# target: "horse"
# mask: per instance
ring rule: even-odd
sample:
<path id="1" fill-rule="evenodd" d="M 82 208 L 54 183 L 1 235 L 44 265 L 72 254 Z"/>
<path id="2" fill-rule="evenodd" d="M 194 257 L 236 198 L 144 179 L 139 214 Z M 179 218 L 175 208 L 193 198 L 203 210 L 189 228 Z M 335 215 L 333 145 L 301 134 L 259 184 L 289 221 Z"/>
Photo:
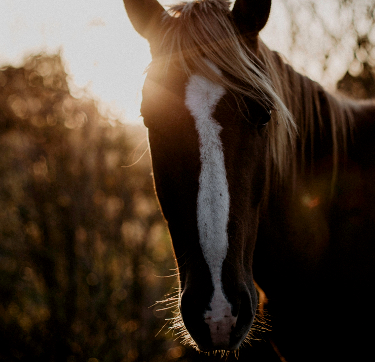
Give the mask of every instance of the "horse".
<path id="1" fill-rule="evenodd" d="M 258 36 L 269 18 L 271 0 L 237 0 L 232 9 L 226 0 L 199 0 L 177 4 L 167 11 L 155 0 L 124 0 L 125 9 L 136 31 L 149 41 L 152 58 L 143 89 L 141 111 L 148 134 L 155 189 L 171 237 L 179 280 L 178 305 L 186 339 L 199 351 L 236 351 L 248 341 L 255 324 L 267 310 L 271 326 L 266 338 L 282 361 L 340 361 L 365 359 L 372 351 L 375 316 L 374 308 L 375 234 L 375 149 L 372 144 L 375 133 L 375 104 L 371 101 L 356 102 L 328 92 L 316 82 L 298 73 L 276 52 L 270 50 Z"/>

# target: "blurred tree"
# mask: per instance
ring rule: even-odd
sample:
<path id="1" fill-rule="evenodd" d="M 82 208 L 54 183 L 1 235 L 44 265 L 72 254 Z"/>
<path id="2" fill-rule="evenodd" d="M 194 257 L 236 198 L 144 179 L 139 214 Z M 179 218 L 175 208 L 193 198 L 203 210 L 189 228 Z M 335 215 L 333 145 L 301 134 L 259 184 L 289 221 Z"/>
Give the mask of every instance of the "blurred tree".
<path id="1" fill-rule="evenodd" d="M 375 63 L 375 4 L 373 0 L 308 0 L 304 1 L 292 0 L 281 0 L 289 17 L 288 21 L 291 33 L 290 47 L 288 57 L 292 65 L 306 74 L 328 86 L 333 86 L 332 82 L 340 78 L 337 87 L 342 92 L 355 98 L 374 97 L 375 93 L 374 71 Z"/>
<path id="2" fill-rule="evenodd" d="M 154 338 L 164 323 L 150 306 L 170 289 L 174 280 L 156 277 L 170 274 L 173 263 L 167 235 L 154 195 L 148 157 L 144 157 L 133 167 L 120 167 L 130 163 L 129 156 L 136 147 L 135 140 L 146 136 L 138 130 L 107 119 L 98 113 L 95 102 L 86 97 L 77 99 L 70 95 L 65 71 L 59 56 L 39 55 L 28 59 L 23 67 L 17 69 L 10 67 L 0 70 L 0 294 L 0 335 L 4 346 L 0 351 L 1 361 L 24 361 L 34 357 L 41 361 L 165 361 L 168 349 L 173 347 L 163 333 Z"/>
<path id="3" fill-rule="evenodd" d="M 359 99 L 371 98 L 375 97 L 375 74 L 374 74 L 375 56 L 374 45 L 369 40 L 367 36 L 364 36 L 358 39 L 358 47 L 355 52 L 355 56 L 351 65 L 351 67 L 337 83 L 337 87 L 339 91 L 349 96 Z M 373 52 L 374 58 L 372 58 L 371 54 Z M 358 68 L 353 70 L 354 67 Z"/>

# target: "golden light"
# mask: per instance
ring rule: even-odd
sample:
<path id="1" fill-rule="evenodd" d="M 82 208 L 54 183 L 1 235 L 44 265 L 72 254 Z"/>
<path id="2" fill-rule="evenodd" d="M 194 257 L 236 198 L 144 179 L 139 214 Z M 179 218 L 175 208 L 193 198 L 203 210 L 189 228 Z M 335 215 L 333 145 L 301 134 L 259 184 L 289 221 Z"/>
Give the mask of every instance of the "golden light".
<path id="1" fill-rule="evenodd" d="M 0 5 L 0 67 L 6 65 L 20 66 L 27 55 L 41 52 L 52 53 L 61 52 L 68 71 L 71 76 L 70 82 L 73 94 L 83 87 L 90 94 L 104 101 L 104 110 L 111 110 L 115 115 L 132 121 L 136 120 L 139 114 L 140 92 L 143 82 L 143 73 L 150 60 L 150 56 L 147 41 L 143 39 L 134 31 L 126 14 L 121 0 L 66 0 L 62 2 L 53 0 L 35 0 L 31 2 L 26 0 L 1 0 Z"/>
<path id="2" fill-rule="evenodd" d="M 60 51 L 65 62 L 68 72 L 71 76 L 70 84 L 73 95 L 79 96 L 83 87 L 90 95 L 100 99 L 99 108 L 103 112 L 112 114 L 114 118 L 130 121 L 138 121 L 142 87 L 144 79 L 144 71 L 151 60 L 148 43 L 135 32 L 125 12 L 122 0 L 67 0 L 63 1 L 49 0 L 0 0 L 0 67 L 9 64 L 20 67 L 25 56 L 41 52 L 52 53 Z M 287 10 L 281 0 L 274 0 L 270 20 L 261 35 L 267 45 L 289 57 L 288 50 L 290 46 L 290 21 Z M 321 75 L 315 68 L 319 68 L 313 60 L 309 58 L 307 73 L 319 82 Z M 296 53 L 291 60 L 298 70 L 300 64 L 306 64 L 306 54 Z M 337 70 L 338 74 L 328 75 L 336 81 L 342 72 L 341 66 L 335 65 L 332 69 Z M 159 0 L 162 5 L 172 4 L 179 1 L 171 0 Z M 320 41 L 318 36 L 314 44 L 319 47 Z M 341 61 L 341 65 L 346 66 L 345 61 Z"/>
<path id="3" fill-rule="evenodd" d="M 318 196 L 312 196 L 307 194 L 302 197 L 302 204 L 310 209 L 312 209 L 318 206 L 321 202 L 320 197 Z"/>

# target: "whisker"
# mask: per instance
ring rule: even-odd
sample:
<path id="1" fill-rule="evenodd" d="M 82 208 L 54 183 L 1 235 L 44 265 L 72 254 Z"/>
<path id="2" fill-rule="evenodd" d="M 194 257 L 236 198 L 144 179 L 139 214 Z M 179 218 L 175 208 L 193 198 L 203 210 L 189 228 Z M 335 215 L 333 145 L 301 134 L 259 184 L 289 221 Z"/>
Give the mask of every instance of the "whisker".
<path id="1" fill-rule="evenodd" d="M 168 323 L 168 321 L 167 321 L 156 334 L 155 336 L 156 338 L 165 327 Z"/>
<path id="2" fill-rule="evenodd" d="M 136 161 L 129 165 L 124 165 L 120 167 L 124 168 L 129 168 L 137 164 L 144 156 L 147 152 L 149 148 L 148 145 L 142 154 Z M 132 152 L 132 154 L 128 158 L 133 157 L 133 160 L 137 151 L 146 140 L 147 143 L 147 137 L 145 137 L 135 148 Z"/>

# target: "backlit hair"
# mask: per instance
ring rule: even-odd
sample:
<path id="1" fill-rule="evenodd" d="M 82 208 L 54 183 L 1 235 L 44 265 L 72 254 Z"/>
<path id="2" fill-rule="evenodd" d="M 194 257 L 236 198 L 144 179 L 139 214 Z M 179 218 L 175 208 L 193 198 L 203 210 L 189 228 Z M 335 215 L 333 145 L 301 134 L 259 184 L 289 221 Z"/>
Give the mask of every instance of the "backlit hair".
<path id="1" fill-rule="evenodd" d="M 339 147 L 346 142 L 348 124 L 352 118 L 348 107 L 344 103 L 329 95 L 317 84 L 297 73 L 288 65 L 283 62 L 278 54 L 271 51 L 259 40 L 259 60 L 245 43 L 234 26 L 229 6 L 231 2 L 224 0 L 199 0 L 191 2 L 185 2 L 172 6 L 164 20 L 164 36 L 161 47 L 167 67 L 171 62 L 178 62 L 187 75 L 199 74 L 219 84 L 234 94 L 254 99 L 266 108 L 273 109 L 271 121 L 268 126 L 269 138 L 269 148 L 277 171 L 282 177 L 289 170 L 296 169 L 296 142 L 299 134 L 302 150 L 302 163 L 305 145 L 313 140 L 316 116 L 318 121 L 318 127 L 323 127 L 323 120 L 320 115 L 322 91 L 324 93 L 331 120 L 334 165 L 333 180 L 337 170 Z M 210 62 L 214 63 L 225 75 L 220 75 L 209 66 Z"/>

